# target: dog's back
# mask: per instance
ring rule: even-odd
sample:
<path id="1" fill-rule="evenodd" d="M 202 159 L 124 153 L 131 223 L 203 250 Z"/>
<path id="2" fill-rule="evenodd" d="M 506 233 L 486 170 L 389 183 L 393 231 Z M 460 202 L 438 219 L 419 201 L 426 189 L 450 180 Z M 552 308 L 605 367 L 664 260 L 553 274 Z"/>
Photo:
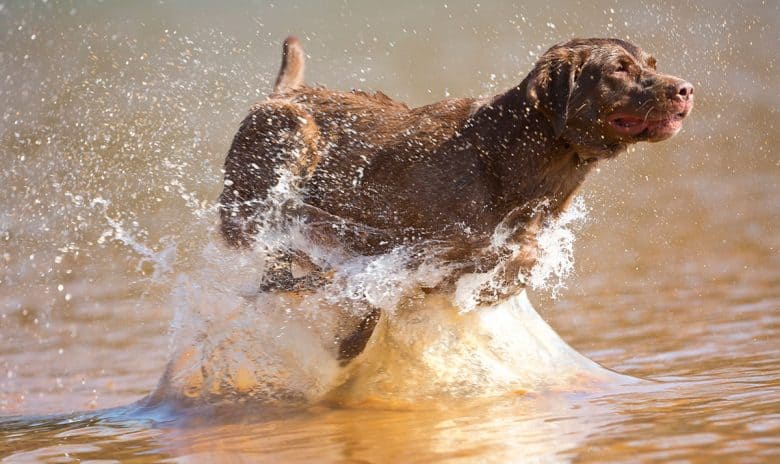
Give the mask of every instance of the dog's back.
<path id="1" fill-rule="evenodd" d="M 473 112 L 476 99 L 452 99 L 413 109 L 379 92 L 334 91 L 321 87 L 311 87 L 303 85 L 304 53 L 299 41 L 290 36 L 284 42 L 282 63 L 273 91 L 267 100 L 253 106 L 234 139 L 225 164 L 225 187 L 220 198 L 223 236 L 231 246 L 245 246 L 252 243 L 257 215 L 262 213 L 262 202 L 285 169 L 296 177 L 297 186 L 305 187 L 304 202 L 335 216 L 349 218 L 370 227 L 399 230 L 413 225 L 408 220 L 388 214 L 377 214 L 377 208 L 392 207 L 393 199 L 378 194 L 388 164 L 397 165 L 400 158 L 419 159 L 434 153 L 439 145 L 452 138 Z M 361 253 L 367 249 L 355 244 Z"/>

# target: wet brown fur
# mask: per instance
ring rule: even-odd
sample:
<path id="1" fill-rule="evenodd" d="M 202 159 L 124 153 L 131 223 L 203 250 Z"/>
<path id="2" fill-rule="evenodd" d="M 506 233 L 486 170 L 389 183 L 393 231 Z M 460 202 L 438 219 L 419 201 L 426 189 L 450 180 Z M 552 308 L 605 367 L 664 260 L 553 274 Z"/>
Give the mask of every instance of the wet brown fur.
<path id="1" fill-rule="evenodd" d="M 312 240 L 358 255 L 379 255 L 401 244 L 436 249 L 443 260 L 457 265 L 449 284 L 460 274 L 499 267 L 499 280 L 483 289 L 483 302 L 490 302 L 519 291 L 537 256 L 536 234 L 544 221 L 562 212 L 597 161 L 615 156 L 633 142 L 661 140 L 649 130 L 630 138 L 613 132 L 605 118 L 617 111 L 663 118 L 684 106 L 683 118 L 691 106 L 678 97 L 681 79 L 655 72 L 655 60 L 634 45 L 615 39 L 576 39 L 549 49 L 522 83 L 490 99 L 456 98 L 413 109 L 380 93 L 346 92 L 302 85 L 303 54 L 296 40 L 293 45 L 301 64 L 294 69 L 283 66 L 271 99 L 254 106 L 236 134 L 225 164 L 225 188 L 221 196 L 221 232 L 227 243 L 234 247 L 249 247 L 264 212 L 260 205 L 284 168 L 296 174 L 304 205 L 289 213 L 309 223 Z M 296 279 L 283 269 L 269 288 L 301 290 L 318 282 L 317 278 Z M 498 226 L 508 231 L 509 242 L 519 245 L 515 251 L 487 246 Z M 285 262 L 306 261 L 305 250 Z M 324 273 L 307 263 L 315 276 Z M 360 331 L 369 335 L 372 327 L 361 327 Z M 291 48 L 285 44 L 285 61 Z"/>

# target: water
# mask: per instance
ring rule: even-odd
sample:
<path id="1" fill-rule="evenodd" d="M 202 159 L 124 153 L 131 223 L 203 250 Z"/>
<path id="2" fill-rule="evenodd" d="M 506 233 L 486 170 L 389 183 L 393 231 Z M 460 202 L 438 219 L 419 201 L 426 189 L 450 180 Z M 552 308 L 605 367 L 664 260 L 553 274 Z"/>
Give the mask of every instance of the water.
<path id="1" fill-rule="evenodd" d="M 780 9 L 772 2 L 688 4 L 625 2 L 586 4 L 549 2 L 520 5 L 341 4 L 337 6 L 172 3 L 164 5 L 4 3 L 0 13 L 0 149 L 5 163 L 0 182 L 0 455 L 13 462 L 106 458 L 151 462 L 165 459 L 324 461 L 622 461 L 771 462 L 780 454 L 780 233 L 777 58 Z M 498 397 L 499 376 L 464 382 L 470 391 L 431 387 L 437 374 L 448 387 L 463 373 L 496 372 L 493 355 L 488 342 L 460 337 L 454 345 L 478 356 L 429 357 L 426 365 L 415 339 L 437 341 L 431 328 L 447 326 L 446 335 L 491 326 L 489 312 L 456 312 L 440 301 L 422 301 L 428 311 L 401 311 L 380 325 L 383 345 L 404 349 L 368 351 L 363 369 L 382 367 L 383 377 L 357 369 L 354 382 L 316 404 L 297 408 L 249 401 L 257 379 L 241 366 L 265 351 L 248 349 L 243 359 L 230 355 L 211 374 L 241 387 L 186 408 L 176 403 L 135 403 L 157 389 L 169 359 L 189 345 L 206 352 L 217 346 L 255 347 L 249 336 L 274 335 L 276 326 L 251 325 L 253 312 L 241 309 L 244 280 L 222 270 L 263 265 L 261 261 L 240 263 L 216 250 L 214 201 L 221 188 L 220 168 L 233 133 L 248 107 L 267 93 L 279 60 L 279 40 L 291 31 L 300 35 L 310 56 L 307 76 L 332 87 L 376 89 L 416 105 L 451 96 L 491 94 L 519 82 L 543 48 L 569 37 L 614 35 L 634 41 L 657 56 L 660 69 L 689 79 L 696 87 L 696 108 L 679 136 L 658 145 L 644 145 L 602 166 L 582 187 L 587 219 L 577 228 L 572 276 L 549 280 L 529 295 L 544 322 L 520 299 L 491 335 L 518 332 L 506 340 L 516 348 L 538 347 L 530 335 L 554 342 L 549 356 L 499 363 L 511 367 Z M 310 381 L 343 374 L 323 361 L 294 383 L 319 393 Z M 244 332 L 234 332 L 220 315 L 235 300 Z M 359 290 L 377 281 L 373 268 L 350 274 Z M 442 369 L 442 360 L 470 359 L 465 368 Z M 280 350 L 304 346 L 287 339 L 273 346 Z M 205 327 L 208 343 L 190 344 Z M 374 288 L 379 302 L 390 299 L 382 286 Z M 583 358 L 544 329 L 548 325 Z M 621 377 L 591 363 L 588 359 L 633 378 Z"/>

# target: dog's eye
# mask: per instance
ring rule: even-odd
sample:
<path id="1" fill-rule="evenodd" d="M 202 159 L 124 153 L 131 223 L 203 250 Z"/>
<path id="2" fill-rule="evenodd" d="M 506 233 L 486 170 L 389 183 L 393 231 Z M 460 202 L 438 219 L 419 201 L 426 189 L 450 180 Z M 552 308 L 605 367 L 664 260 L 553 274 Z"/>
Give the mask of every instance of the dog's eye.
<path id="1" fill-rule="evenodd" d="M 617 69 L 614 71 L 617 73 L 628 73 L 629 69 L 628 65 L 624 62 L 620 62 L 618 65 Z"/>

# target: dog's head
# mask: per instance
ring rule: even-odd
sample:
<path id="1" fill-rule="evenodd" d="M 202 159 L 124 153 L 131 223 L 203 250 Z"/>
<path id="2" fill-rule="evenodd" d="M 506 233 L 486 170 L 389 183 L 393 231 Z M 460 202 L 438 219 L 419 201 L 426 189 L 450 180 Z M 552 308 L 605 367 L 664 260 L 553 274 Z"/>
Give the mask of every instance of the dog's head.
<path id="1" fill-rule="evenodd" d="M 543 55 L 529 75 L 526 88 L 528 101 L 544 113 L 549 120 L 555 136 L 570 143 L 583 152 L 581 156 L 602 158 L 613 156 L 625 149 L 628 144 L 644 141 L 655 142 L 670 138 L 680 130 L 683 120 L 691 111 L 693 104 L 693 86 L 681 78 L 656 72 L 656 60 L 638 47 L 619 39 L 575 39 L 552 47 Z"/>

